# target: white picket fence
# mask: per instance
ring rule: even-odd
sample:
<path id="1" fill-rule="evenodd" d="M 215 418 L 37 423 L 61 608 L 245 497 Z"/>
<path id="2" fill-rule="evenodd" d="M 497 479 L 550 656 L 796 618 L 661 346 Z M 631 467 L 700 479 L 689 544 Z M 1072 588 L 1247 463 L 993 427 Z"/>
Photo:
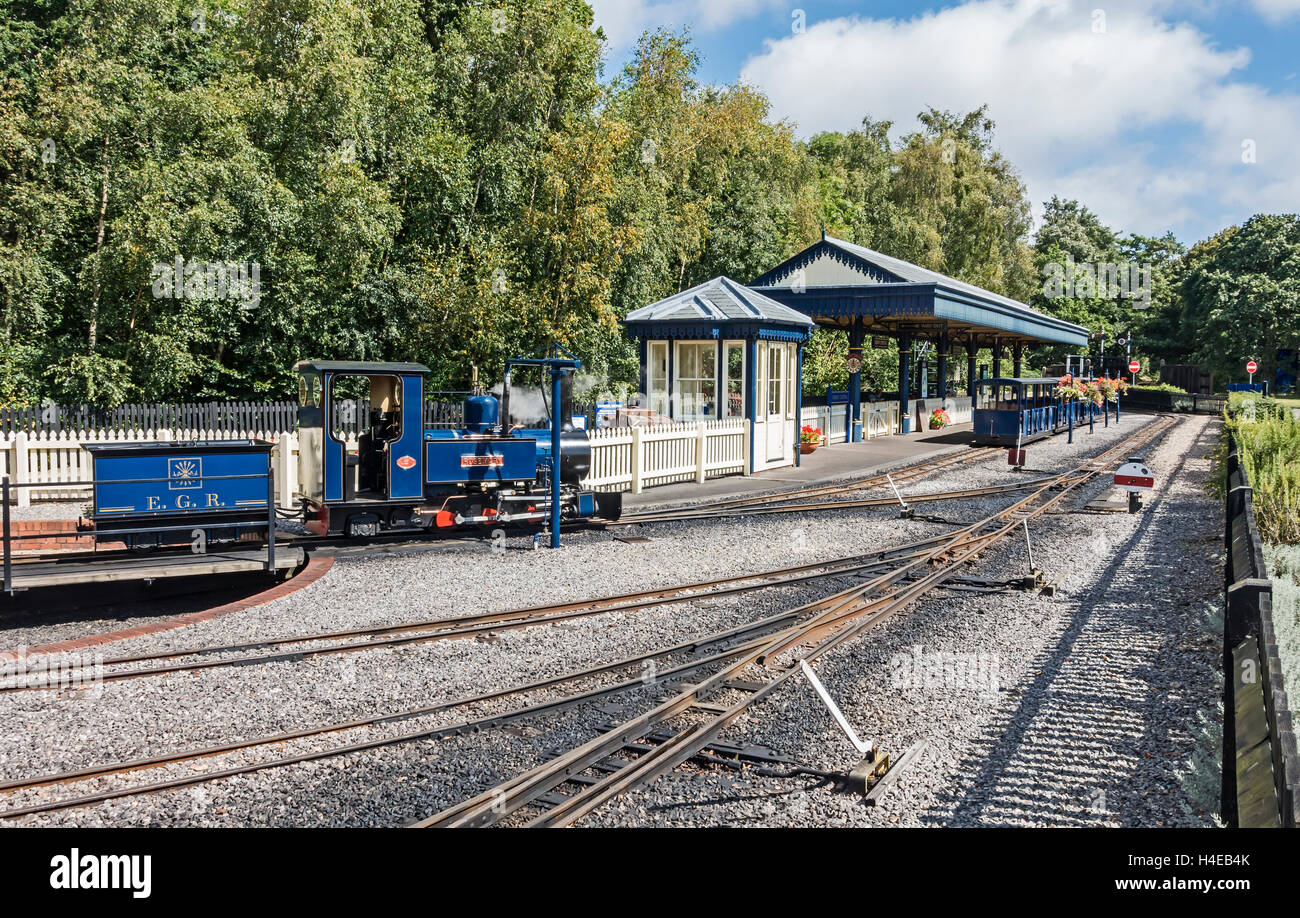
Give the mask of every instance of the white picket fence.
<path id="1" fill-rule="evenodd" d="M 972 400 L 968 397 L 950 397 L 946 399 L 914 399 L 909 402 L 909 415 L 912 419 L 912 431 L 927 430 L 929 414 L 936 408 L 946 408 L 954 425 L 972 421 Z M 895 401 L 866 403 L 861 405 L 864 440 L 897 434 L 899 430 L 899 404 Z M 802 409 L 801 424 L 820 428 L 827 437 L 827 443 L 846 442 L 845 430 L 848 413 L 844 405 L 829 406 L 806 406 Z"/>
<path id="2" fill-rule="evenodd" d="M 638 494 L 647 486 L 692 480 L 702 483 L 708 478 L 734 474 L 745 474 L 752 432 L 750 422 L 741 418 L 690 423 L 679 423 L 640 427 L 622 427 L 590 431 L 592 454 L 590 471 L 585 483 L 591 489 L 608 491 L 629 490 Z"/>
<path id="3" fill-rule="evenodd" d="M 746 419 L 723 420 L 590 430 L 591 468 L 585 484 L 595 490 L 630 490 L 636 494 L 649 486 L 746 473 L 753 427 Z M 9 476 L 12 483 L 38 483 L 42 486 L 15 489 L 18 506 L 26 506 L 33 500 L 90 499 L 90 487 L 59 484 L 92 479 L 90 455 L 83 447 L 88 444 L 202 440 L 263 439 L 275 442 L 272 458 L 280 507 L 294 509 L 298 484 L 298 436 L 291 431 L 156 430 L 133 432 L 104 431 L 0 435 L 0 476 Z M 846 416 L 845 406 L 809 406 L 802 409 L 801 424 L 821 428 L 832 444 L 846 441 Z M 900 426 L 897 402 L 863 403 L 863 436 L 868 439 L 896 434 Z M 970 399 L 948 399 L 948 408 L 954 424 L 970 420 Z M 910 405 L 915 427 L 923 423 L 928 411 L 945 403 L 933 399 L 923 402 L 916 400 Z M 357 442 L 349 440 L 346 447 L 354 449 Z"/>
<path id="4" fill-rule="evenodd" d="M 39 487 L 14 488 L 13 501 L 22 508 L 34 500 L 90 500 L 91 488 L 87 485 L 73 485 L 67 483 L 92 480 L 93 474 L 90 453 L 82 447 L 87 445 L 202 440 L 265 439 L 276 443 L 272 456 L 279 492 L 278 501 L 283 508 L 293 507 L 293 494 L 297 484 L 297 437 L 293 433 L 260 431 L 159 430 L 38 433 L 17 433 L 0 437 L 0 477 L 8 476 L 13 484 L 39 484 Z"/>

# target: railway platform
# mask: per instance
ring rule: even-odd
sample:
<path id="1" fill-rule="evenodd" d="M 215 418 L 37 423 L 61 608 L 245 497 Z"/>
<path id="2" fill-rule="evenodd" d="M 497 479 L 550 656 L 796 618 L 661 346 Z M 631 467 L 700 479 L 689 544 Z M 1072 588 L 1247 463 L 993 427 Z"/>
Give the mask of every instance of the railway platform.
<path id="1" fill-rule="evenodd" d="M 842 480 L 880 474 L 895 468 L 968 448 L 973 432 L 971 423 L 963 423 L 936 431 L 929 430 L 874 439 L 857 443 L 838 443 L 820 447 L 813 454 L 803 455 L 801 466 L 776 469 L 747 476 L 733 476 L 710 479 L 702 484 L 692 481 L 650 487 L 639 494 L 625 493 L 623 501 L 624 513 L 687 504 L 700 501 L 755 496 L 772 491 L 832 484 Z"/>

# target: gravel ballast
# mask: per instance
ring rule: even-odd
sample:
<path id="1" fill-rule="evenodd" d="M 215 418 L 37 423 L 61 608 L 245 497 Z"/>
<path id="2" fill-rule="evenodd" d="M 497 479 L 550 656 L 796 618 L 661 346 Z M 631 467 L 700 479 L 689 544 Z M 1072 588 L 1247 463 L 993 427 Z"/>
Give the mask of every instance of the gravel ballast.
<path id="1" fill-rule="evenodd" d="M 922 737 L 928 748 L 880 808 L 801 779 L 681 771 L 611 803 L 583 824 L 660 825 L 775 824 L 1199 824 L 1218 806 L 1195 789 L 1205 742 L 1196 725 L 1217 723 L 1213 639 L 1201 617 L 1214 598 L 1219 568 L 1218 511 L 1201 490 L 1217 423 L 1186 418 L 1149 457 L 1163 484 L 1141 515 L 1060 513 L 1034 523 L 1034 563 L 1063 587 L 1054 599 L 1016 594 L 939 593 L 819 662 L 817 670 L 859 731 L 896 755 Z M 646 652 L 781 611 L 846 585 L 826 581 L 498 633 L 486 640 L 441 642 L 104 684 L 95 690 L 0 694 L 0 777 L 6 780 L 429 705 Z M 911 541 L 981 518 L 1015 500 L 1015 496 L 920 505 L 945 521 L 900 520 L 891 508 L 659 524 L 642 529 L 651 542 L 629 545 L 597 531 L 567 536 L 564 551 L 528 551 L 526 541 L 343 555 L 322 579 L 293 595 L 215 621 L 111 645 L 114 656 L 528 606 L 752 572 Z M 632 716 L 666 695 L 651 679 L 635 691 L 556 715 L 449 739 L 413 742 L 0 824 L 88 825 L 397 825 L 440 809 L 590 737 L 608 722 Z M 845 771 L 856 758 L 806 683 L 798 678 L 739 722 L 735 737 L 769 746 L 810 767 Z M 517 698 L 231 756 L 156 769 L 130 780 L 144 782 L 498 713 L 521 704 Z M 890 688 L 890 661 L 917 645 L 925 653 L 972 652 L 996 663 L 996 691 L 972 692 L 960 687 Z M 1057 471 L 1105 448 L 1151 419 L 1127 414 L 1122 424 L 1031 445 L 1030 465 Z M 1005 483 L 1010 475 L 1001 456 L 909 483 L 905 494 Z M 1025 573 L 1024 542 L 1009 541 L 988 553 L 971 575 L 995 578 Z M 7 797 L 6 809 L 70 793 L 64 788 L 42 788 Z M 1171 558 L 1185 574 L 1177 588 L 1151 589 Z M 607 678 L 529 696 L 532 702 L 594 686 Z M 121 777 L 82 784 L 81 793 L 122 785 Z M 1108 489 L 1097 484 L 1065 506 L 1074 507 Z"/>

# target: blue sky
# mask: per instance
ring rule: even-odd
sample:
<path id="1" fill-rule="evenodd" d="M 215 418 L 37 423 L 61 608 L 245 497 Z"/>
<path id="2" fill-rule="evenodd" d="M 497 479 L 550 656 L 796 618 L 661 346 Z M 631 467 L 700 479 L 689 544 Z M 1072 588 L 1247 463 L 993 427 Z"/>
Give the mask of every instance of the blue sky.
<path id="1" fill-rule="evenodd" d="M 701 80 L 714 83 L 748 82 L 761 88 L 773 102 L 773 117 L 794 121 L 801 135 L 853 128 L 866 114 L 892 120 L 899 135 L 915 126 L 916 113 L 927 105 L 962 112 L 986 101 L 997 124 L 997 144 L 1021 171 L 1037 214 L 1051 194 L 1080 199 L 1117 230 L 1156 235 L 1171 230 L 1188 245 L 1259 212 L 1300 212 L 1300 0 L 1127 0 L 981 0 L 941 4 L 823 0 L 590 0 L 609 38 L 608 69 L 617 70 L 642 28 L 689 28 L 702 55 Z"/>

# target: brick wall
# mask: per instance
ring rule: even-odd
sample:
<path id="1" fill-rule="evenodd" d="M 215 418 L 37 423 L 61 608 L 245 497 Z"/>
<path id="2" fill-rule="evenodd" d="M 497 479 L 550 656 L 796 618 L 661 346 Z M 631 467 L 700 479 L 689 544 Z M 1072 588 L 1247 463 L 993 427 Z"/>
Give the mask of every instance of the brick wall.
<path id="1" fill-rule="evenodd" d="M 11 520 L 10 527 L 12 536 L 43 536 L 39 538 L 23 538 L 13 540 L 11 551 L 16 556 L 31 552 L 72 551 L 90 550 L 96 548 L 93 536 L 89 531 L 80 535 L 71 535 L 77 528 L 77 520 Z M 118 549 L 126 547 L 122 542 L 101 542 L 99 549 Z M 68 533 L 65 535 L 56 535 L 56 533 Z"/>

